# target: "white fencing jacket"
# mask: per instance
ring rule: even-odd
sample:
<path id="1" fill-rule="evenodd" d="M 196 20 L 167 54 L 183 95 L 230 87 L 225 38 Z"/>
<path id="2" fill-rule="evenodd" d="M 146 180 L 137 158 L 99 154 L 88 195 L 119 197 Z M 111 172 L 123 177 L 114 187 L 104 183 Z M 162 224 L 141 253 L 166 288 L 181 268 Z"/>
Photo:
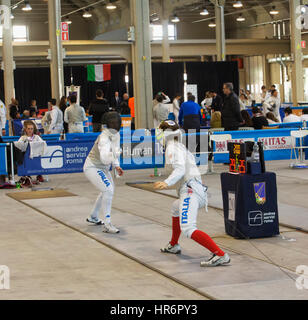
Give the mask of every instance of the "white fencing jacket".
<path id="1" fill-rule="evenodd" d="M 202 183 L 201 176 L 198 168 L 195 161 L 195 158 L 191 152 L 181 143 L 177 141 L 170 141 L 167 145 L 165 156 L 166 169 L 167 173 L 171 173 L 168 178 L 164 182 L 169 186 L 175 185 L 179 194 L 182 187 L 190 180 L 195 179 Z"/>
<path id="2" fill-rule="evenodd" d="M 95 167 L 104 169 L 108 168 L 109 169 L 111 165 L 115 168 L 115 167 L 119 167 L 119 158 L 121 153 L 120 142 L 120 133 L 112 134 L 109 129 L 105 128 L 97 139 L 93 147 L 88 156 L 88 158 Z"/>

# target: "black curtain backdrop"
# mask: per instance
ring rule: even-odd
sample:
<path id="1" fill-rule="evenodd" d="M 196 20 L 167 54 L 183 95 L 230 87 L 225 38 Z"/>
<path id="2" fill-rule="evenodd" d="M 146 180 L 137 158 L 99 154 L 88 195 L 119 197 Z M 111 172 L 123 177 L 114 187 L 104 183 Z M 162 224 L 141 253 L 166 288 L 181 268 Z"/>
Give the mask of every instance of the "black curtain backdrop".
<path id="1" fill-rule="evenodd" d="M 152 63 L 152 73 L 153 89 L 153 93 L 154 97 L 159 92 L 163 92 L 171 98 L 172 100 L 178 92 L 183 95 L 184 83 L 183 75 L 184 73 L 184 64 L 180 62 L 178 63 Z"/>
<path id="2" fill-rule="evenodd" d="M 224 82 L 233 82 L 237 94 L 239 90 L 239 75 L 237 62 L 187 62 L 188 84 L 198 84 L 198 89 L 199 103 L 203 100 L 205 92 L 211 90 L 217 90 L 221 95 Z M 111 67 L 111 80 L 102 83 L 90 82 L 87 81 L 87 70 L 86 66 L 68 66 L 64 67 L 64 78 L 65 86 L 71 85 L 71 76 L 73 79 L 73 84 L 81 87 L 81 105 L 87 107 L 92 100 L 95 99 L 95 93 L 97 89 L 103 89 L 106 99 L 110 100 L 115 91 L 119 91 L 121 96 L 126 92 L 125 75 L 125 64 L 113 64 Z M 51 98 L 50 69 L 47 67 L 37 68 L 17 68 L 14 72 L 16 98 L 19 102 L 21 109 L 28 107 L 32 99 L 36 99 L 38 107 L 47 108 L 47 101 Z M 163 91 L 172 99 L 176 93 L 183 93 L 184 79 L 183 80 L 184 67 L 184 63 L 152 63 L 153 91 L 154 97 L 158 92 Z M 133 97 L 133 80 L 132 65 L 128 64 L 129 76 L 129 95 Z M 0 69 L 0 97 L 3 102 L 4 100 L 3 71 Z"/>
<path id="3" fill-rule="evenodd" d="M 222 89 L 224 83 L 228 82 L 232 82 L 234 86 L 234 90 L 237 95 L 239 92 L 239 77 L 238 64 L 236 60 L 231 62 L 186 62 L 186 68 L 188 76 L 188 84 L 198 84 L 198 94 L 199 104 L 203 100 L 207 91 L 213 90 L 217 91 L 219 95 L 223 95 Z"/>
<path id="4" fill-rule="evenodd" d="M 87 107 L 91 101 L 95 99 L 95 94 L 97 89 L 103 90 L 105 98 L 110 101 L 115 91 L 118 91 L 121 97 L 126 92 L 125 75 L 125 64 L 115 64 L 111 66 L 111 80 L 103 82 L 87 82 L 87 69 L 85 66 L 79 67 L 81 66 L 64 67 L 64 78 L 65 86 L 71 85 L 71 75 L 73 78 L 73 84 L 77 86 L 81 86 L 81 106 Z M 133 95 L 133 90 L 129 90 L 130 97 Z M 130 80 L 132 77 L 130 74 Z"/>
<path id="5" fill-rule="evenodd" d="M 36 99 L 38 107 L 47 107 L 47 102 L 51 97 L 50 68 L 17 68 L 14 72 L 15 94 L 21 108 L 21 111 L 30 106 L 31 100 Z"/>

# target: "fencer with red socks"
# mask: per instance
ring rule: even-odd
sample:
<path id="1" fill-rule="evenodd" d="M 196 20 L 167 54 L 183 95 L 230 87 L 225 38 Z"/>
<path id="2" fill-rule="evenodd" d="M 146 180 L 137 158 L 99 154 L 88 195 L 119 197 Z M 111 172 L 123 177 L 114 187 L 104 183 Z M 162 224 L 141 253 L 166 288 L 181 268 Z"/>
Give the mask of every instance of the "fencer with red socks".
<path id="1" fill-rule="evenodd" d="M 210 236 L 197 228 L 197 220 L 198 210 L 207 206 L 207 187 L 202 184 L 201 176 L 193 155 L 181 142 L 181 132 L 178 125 L 173 121 L 168 120 L 161 123 L 159 128 L 156 133 L 156 138 L 165 148 L 166 169 L 171 172 L 168 178 L 163 182 L 155 182 L 154 188 L 160 190 L 166 189 L 172 186 L 176 186 L 179 199 L 174 202 L 172 208 L 172 237 L 170 242 L 161 251 L 165 253 L 170 253 L 177 254 L 181 253 L 181 248 L 178 242 L 182 232 L 187 237 L 192 239 L 202 246 L 211 251 L 213 255 L 209 260 L 200 262 L 202 267 L 211 267 L 229 264 L 230 260 L 229 255 L 219 248 L 216 243 L 212 240 Z"/>

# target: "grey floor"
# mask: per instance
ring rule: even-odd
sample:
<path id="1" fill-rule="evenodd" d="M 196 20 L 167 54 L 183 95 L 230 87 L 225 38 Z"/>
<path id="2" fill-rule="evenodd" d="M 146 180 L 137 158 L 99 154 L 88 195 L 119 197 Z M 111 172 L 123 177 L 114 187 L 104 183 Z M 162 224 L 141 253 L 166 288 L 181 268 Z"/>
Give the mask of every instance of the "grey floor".
<path id="1" fill-rule="evenodd" d="M 9 198 L 6 194 L 13 191 L 0 190 L 0 265 L 7 265 L 11 272 L 11 290 L 0 290 L 0 299 L 264 299 L 308 299 L 308 290 L 299 290 L 296 286 L 296 268 L 300 265 L 308 265 L 308 234 L 289 227 L 301 227 L 308 230 L 308 201 L 307 197 L 308 171 L 295 171 L 288 168 L 288 161 L 268 162 L 268 171 L 275 171 L 278 176 L 279 205 L 281 221 L 285 226 L 281 226 L 281 236 L 271 238 L 246 241 L 233 239 L 225 234 L 221 206 L 221 201 L 219 173 L 228 169 L 220 165 L 215 166 L 216 174 L 204 177 L 209 187 L 211 209 L 206 213 L 201 209 L 198 219 L 199 228 L 211 235 L 220 246 L 230 254 L 232 261 L 230 266 L 208 269 L 200 268 L 199 264 L 201 260 L 209 256 L 209 252 L 189 239 L 181 237 L 182 255 L 174 256 L 161 254 L 158 249 L 170 240 L 171 228 L 170 208 L 173 201 L 174 191 L 159 194 L 130 187 L 125 182 L 142 181 L 154 181 L 150 176 L 152 170 L 126 172 L 125 178 L 116 180 L 117 185 L 113 205 L 113 222 L 122 232 L 118 235 L 103 234 L 99 227 L 87 226 L 85 220 L 97 195 L 95 188 L 80 174 L 57 176 L 50 176 L 50 181 L 42 186 L 65 189 L 77 195 L 72 197 L 49 199 L 25 200 L 21 203 Z"/>

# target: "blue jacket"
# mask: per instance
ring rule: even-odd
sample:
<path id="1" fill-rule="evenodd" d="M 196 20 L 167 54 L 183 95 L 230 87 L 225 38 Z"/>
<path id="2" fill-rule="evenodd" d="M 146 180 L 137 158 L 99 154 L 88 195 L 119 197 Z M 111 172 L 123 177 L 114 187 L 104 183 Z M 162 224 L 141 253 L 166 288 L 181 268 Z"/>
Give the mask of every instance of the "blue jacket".
<path id="1" fill-rule="evenodd" d="M 185 118 L 189 119 L 192 116 L 197 119 L 198 117 L 199 127 L 202 121 L 201 110 L 200 106 L 196 103 L 192 101 L 188 101 L 186 102 L 185 102 L 181 105 L 179 113 L 179 122 L 180 126 L 186 126 L 185 123 Z"/>

